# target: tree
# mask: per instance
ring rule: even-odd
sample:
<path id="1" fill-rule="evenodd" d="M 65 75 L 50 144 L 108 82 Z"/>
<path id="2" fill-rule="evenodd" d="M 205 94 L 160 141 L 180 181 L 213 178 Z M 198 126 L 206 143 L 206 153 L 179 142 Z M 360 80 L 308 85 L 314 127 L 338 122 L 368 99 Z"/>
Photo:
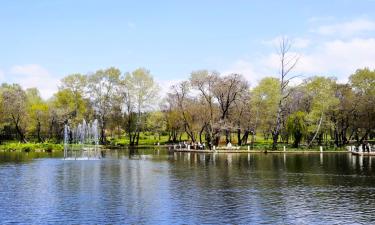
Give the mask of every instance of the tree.
<path id="1" fill-rule="evenodd" d="M 371 70 L 367 68 L 357 70 L 357 71 L 349 77 L 349 82 L 352 87 L 355 94 L 355 102 L 357 102 L 356 118 L 357 122 L 357 128 L 355 131 L 357 137 L 357 141 L 361 142 L 366 139 L 369 135 L 374 133 L 375 127 L 374 123 L 375 117 L 375 70 Z M 359 137 L 360 134 L 363 137 Z"/>
<path id="2" fill-rule="evenodd" d="M 146 120 L 147 126 L 147 130 L 157 134 L 158 136 L 158 138 L 159 142 L 161 138 L 161 134 L 166 128 L 166 122 L 164 114 L 160 111 L 155 111 L 148 113 L 148 115 Z"/>
<path id="3" fill-rule="evenodd" d="M 201 70 L 199 71 L 195 71 L 191 73 L 190 82 L 191 86 L 200 92 L 200 96 L 203 101 L 202 106 L 206 109 L 202 112 L 205 117 L 202 128 L 202 130 L 205 130 L 207 135 L 207 140 L 210 150 L 212 146 L 212 141 L 213 141 L 218 132 L 218 129 L 214 129 L 214 125 L 217 120 L 217 114 L 216 105 L 214 102 L 214 89 L 220 79 L 219 78 L 219 74 L 215 72 L 210 72 L 206 70 Z"/>
<path id="4" fill-rule="evenodd" d="M 11 85 L 3 84 L 2 87 L 3 91 L 2 92 L 2 109 L 5 116 L 6 121 L 13 124 L 18 135 L 20 142 L 28 142 L 25 135 L 27 123 L 27 97 L 25 92 L 20 85 L 16 84 Z"/>
<path id="5" fill-rule="evenodd" d="M 190 98 L 189 97 L 188 95 L 190 88 L 189 82 L 185 81 L 183 81 L 178 84 L 171 87 L 173 93 L 169 93 L 168 97 L 170 100 L 170 102 L 174 102 L 177 107 L 179 115 L 181 115 L 181 119 L 183 122 L 183 126 L 185 131 L 193 142 L 195 142 L 195 138 L 193 126 L 193 117 L 191 114 L 192 110 L 188 110 L 194 102 L 194 99 Z"/>
<path id="6" fill-rule="evenodd" d="M 299 55 L 293 55 L 289 52 L 292 46 L 290 41 L 286 38 L 282 38 L 279 45 L 279 51 L 280 69 L 279 73 L 280 79 L 280 97 L 278 103 L 278 109 L 276 115 L 276 123 L 272 131 L 273 141 L 272 149 L 275 150 L 277 149 L 277 145 L 278 139 L 282 125 L 282 117 L 285 105 L 286 100 L 290 94 L 290 89 L 288 89 L 288 85 L 291 79 L 295 78 L 297 76 L 289 76 L 291 71 L 295 68 L 299 60 Z"/>
<path id="7" fill-rule="evenodd" d="M 219 124 L 220 128 L 218 129 L 222 129 L 225 131 L 226 141 L 227 145 L 230 141 L 230 132 L 231 128 L 228 122 L 228 118 L 231 110 L 234 105 L 234 102 L 238 100 L 243 94 L 249 90 L 247 82 L 242 75 L 238 74 L 231 74 L 224 77 L 220 77 L 217 82 L 213 90 L 213 93 L 219 105 L 220 115 L 219 120 L 220 118 Z M 217 146 L 219 142 L 219 137 L 217 137 L 215 143 Z"/>
<path id="8" fill-rule="evenodd" d="M 280 97 L 280 82 L 277 78 L 271 77 L 264 77 L 255 88 L 251 90 L 251 108 L 253 116 L 255 117 L 253 125 L 252 138 L 252 142 L 254 142 L 256 132 L 258 128 L 262 130 L 265 137 L 268 137 L 272 132 L 272 128 L 275 127 L 277 111 L 278 111 L 278 105 Z"/>
<path id="9" fill-rule="evenodd" d="M 308 94 L 311 99 L 311 111 L 307 113 L 311 124 L 318 124 L 311 127 L 314 129 L 313 136 L 307 145 L 311 146 L 313 142 L 319 133 L 323 122 L 324 122 L 325 115 L 331 107 L 335 107 L 339 102 L 335 95 L 336 82 L 334 78 L 329 78 L 316 76 L 309 78 L 305 81 L 305 87 Z"/>
<path id="10" fill-rule="evenodd" d="M 133 119 L 131 118 L 129 119 L 128 132 L 130 140 L 130 145 L 138 145 L 139 141 L 139 135 L 141 130 L 142 124 L 142 114 L 148 110 L 152 109 L 153 105 L 156 101 L 158 97 L 158 92 L 159 88 L 157 84 L 154 80 L 149 70 L 143 68 L 139 68 L 131 73 L 127 73 L 124 79 L 123 84 L 123 94 L 125 102 L 125 107 L 127 108 L 128 116 L 135 114 L 136 116 L 136 121 L 135 126 L 131 126 L 130 123 Z"/>
<path id="11" fill-rule="evenodd" d="M 96 114 L 99 119 L 100 123 L 100 143 L 105 145 L 106 141 L 106 134 L 105 134 L 108 117 L 111 110 L 114 97 L 118 90 L 119 81 L 121 73 L 120 70 L 113 67 L 103 70 L 99 70 L 92 74 L 88 76 L 88 85 L 87 85 L 89 96 L 90 94 L 90 99 L 92 103 Z"/>
<path id="12" fill-rule="evenodd" d="M 58 90 L 65 90 L 69 91 L 72 96 L 72 99 L 71 99 L 74 104 L 74 109 L 73 107 L 72 115 L 77 118 L 77 120 L 81 121 L 82 119 L 83 107 L 82 107 L 84 102 L 83 99 L 85 94 L 87 81 L 87 77 L 84 75 L 80 74 L 76 73 L 78 74 L 72 74 L 65 77 L 61 80 L 61 85 Z"/>
<path id="13" fill-rule="evenodd" d="M 294 142 L 293 146 L 294 148 L 298 148 L 301 141 L 307 130 L 306 119 L 305 120 L 306 115 L 305 112 L 298 111 L 290 115 L 287 121 L 287 131 L 291 134 L 292 134 L 294 138 Z"/>
<path id="14" fill-rule="evenodd" d="M 245 92 L 245 90 L 240 96 L 234 103 L 235 106 L 232 114 L 230 119 L 232 122 L 237 131 L 237 141 L 238 145 L 246 144 L 247 142 L 251 124 L 252 124 L 251 103 L 250 91 Z M 241 136 L 242 131 L 244 131 L 244 133 L 242 137 Z"/>
<path id="15" fill-rule="evenodd" d="M 165 104 L 162 105 L 162 111 L 164 112 L 166 119 L 166 128 L 168 132 L 169 130 L 169 137 L 168 141 L 177 142 L 177 136 L 183 131 L 184 123 L 179 112 L 179 108 L 174 94 L 168 93 L 166 99 Z"/>
<path id="16" fill-rule="evenodd" d="M 47 127 L 48 119 L 48 106 L 43 100 L 40 95 L 39 90 L 35 88 L 31 88 L 26 90 L 27 100 L 28 114 L 30 115 L 31 125 L 31 130 L 34 130 L 36 133 L 38 142 L 42 142 L 43 140 L 42 135 L 42 131 L 43 127 Z"/>

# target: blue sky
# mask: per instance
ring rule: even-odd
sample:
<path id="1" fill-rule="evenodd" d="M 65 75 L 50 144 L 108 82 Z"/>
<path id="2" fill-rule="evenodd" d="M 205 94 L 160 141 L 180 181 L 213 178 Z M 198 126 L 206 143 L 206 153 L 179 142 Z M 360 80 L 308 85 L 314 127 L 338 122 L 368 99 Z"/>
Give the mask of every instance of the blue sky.
<path id="1" fill-rule="evenodd" d="M 20 82 L 25 88 L 35 86 L 39 88 L 43 97 L 48 98 L 56 91 L 59 80 L 70 73 L 86 73 L 112 66 L 118 67 L 124 72 L 133 70 L 139 67 L 147 67 L 163 88 L 188 77 L 192 70 L 205 69 L 216 70 L 224 74 L 234 72 L 242 73 L 254 87 L 261 77 L 277 74 L 277 58 L 274 51 L 280 36 L 288 36 L 293 42 L 293 52 L 300 54 L 301 60 L 295 72 L 308 76 L 315 75 L 336 76 L 342 82 L 357 68 L 367 66 L 375 69 L 375 0 L 305 1 L 222 1 L 218 0 L 196 1 L 119 1 L 22 0 L 13 1 L 0 1 L 0 82 Z"/>

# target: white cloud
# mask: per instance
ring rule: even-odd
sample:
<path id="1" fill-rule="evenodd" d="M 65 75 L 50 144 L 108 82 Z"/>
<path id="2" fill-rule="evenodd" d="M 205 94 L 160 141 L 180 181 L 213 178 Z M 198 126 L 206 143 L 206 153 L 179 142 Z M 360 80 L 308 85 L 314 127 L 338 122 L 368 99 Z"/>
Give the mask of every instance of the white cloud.
<path id="1" fill-rule="evenodd" d="M 175 79 L 171 80 L 157 80 L 157 82 L 160 88 L 159 95 L 160 95 L 160 99 L 164 98 L 170 90 L 171 86 L 179 83 L 180 82 L 184 81 L 186 79 Z"/>
<path id="2" fill-rule="evenodd" d="M 301 59 L 301 64 L 299 68 L 302 72 L 323 74 L 330 75 L 329 73 L 333 73 L 332 75 L 336 76 L 340 79 L 347 77 L 357 69 L 365 67 L 375 68 L 375 38 L 362 39 L 360 38 L 356 38 L 347 41 L 339 40 L 328 41 L 323 44 L 312 53 L 310 54 L 305 54 Z"/>
<path id="3" fill-rule="evenodd" d="M 301 75 L 305 77 L 316 75 L 333 76 L 337 77 L 340 82 L 346 82 L 350 74 L 354 73 L 356 69 L 367 67 L 371 69 L 375 69 L 375 21 L 359 18 L 348 22 L 322 25 L 313 29 L 314 34 L 310 33 L 309 36 L 290 38 L 292 45 L 292 50 L 291 54 L 296 54 L 300 55 L 300 59 L 293 73 L 295 75 Z M 279 58 L 274 48 L 274 52 L 269 53 L 251 60 L 240 60 L 235 64 L 234 68 L 240 71 L 244 70 L 240 65 L 246 65 L 247 70 L 251 71 L 252 76 L 259 77 L 266 75 L 277 76 L 280 64 Z M 278 36 L 273 39 L 261 42 L 266 45 L 277 47 L 282 36 Z M 314 23 L 313 26 L 318 22 L 332 20 L 332 18 L 312 18 L 309 22 Z M 249 80 L 254 80 L 254 78 L 249 77 Z"/>
<path id="4" fill-rule="evenodd" d="M 251 86 L 253 86 L 259 82 L 262 78 L 266 76 L 265 74 L 260 71 L 255 69 L 258 66 L 252 62 L 243 59 L 239 59 L 231 65 L 230 64 L 229 68 L 223 71 L 222 74 L 226 75 L 232 73 L 236 73 L 241 74 L 249 81 Z"/>
<path id="5" fill-rule="evenodd" d="M 310 47 L 311 41 L 310 39 L 302 38 L 295 38 L 292 42 L 294 47 L 297 48 L 301 49 L 302 48 L 307 48 L 309 45 Z"/>
<path id="6" fill-rule="evenodd" d="M 35 64 L 28 64 L 26 65 L 18 65 L 14 66 L 10 69 L 10 73 L 15 74 L 22 75 L 41 76 L 49 76 L 49 72 L 44 68 L 39 65 Z"/>
<path id="7" fill-rule="evenodd" d="M 314 32 L 321 35 L 333 35 L 337 36 L 338 35 L 343 37 L 347 37 L 364 33 L 370 31 L 374 31 L 375 29 L 375 21 L 359 18 L 361 19 L 357 19 L 350 21 L 346 22 L 327 25 L 323 25 L 313 29 L 311 30 Z"/>
<path id="8" fill-rule="evenodd" d="M 18 65 L 14 66 L 9 70 L 10 78 L 11 82 L 18 83 L 24 88 L 31 88 L 35 87 L 39 89 L 41 96 L 45 99 L 50 98 L 57 91 L 57 87 L 59 80 L 51 75 L 48 70 L 39 65 L 35 64 L 27 64 L 25 65 Z"/>
<path id="9" fill-rule="evenodd" d="M 303 77 L 307 77 L 315 75 L 332 76 L 337 77 L 339 82 L 347 82 L 348 77 L 358 69 L 361 68 L 368 67 L 371 69 L 375 69 L 375 38 L 354 38 L 349 40 L 331 40 L 318 43 L 308 51 L 299 51 L 300 58 L 297 65 L 291 75 L 300 75 Z M 240 59 L 230 65 L 226 72 L 235 72 L 243 74 L 251 83 L 252 86 L 256 85 L 260 79 L 266 76 L 278 76 L 280 61 L 279 56 L 275 53 L 271 53 L 251 60 L 247 59 Z M 297 52 L 289 52 L 293 55 Z"/>

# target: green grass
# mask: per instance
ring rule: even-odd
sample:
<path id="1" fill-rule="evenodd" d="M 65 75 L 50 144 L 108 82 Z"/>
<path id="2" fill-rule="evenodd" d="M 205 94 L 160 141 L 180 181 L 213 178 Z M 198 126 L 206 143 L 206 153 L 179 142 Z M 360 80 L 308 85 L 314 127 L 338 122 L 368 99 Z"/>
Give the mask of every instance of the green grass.
<path id="1" fill-rule="evenodd" d="M 13 141 L 14 142 L 5 142 L 0 145 L 0 151 L 17 151 L 24 152 L 55 151 L 63 151 L 63 144 L 57 144 L 48 142 L 40 143 L 33 142 L 27 143 L 21 143 Z M 159 143 L 162 145 L 168 144 L 169 135 L 163 135 L 159 136 L 149 132 L 144 132 L 140 134 L 139 146 L 153 146 Z M 252 146 L 249 144 L 241 146 L 241 150 L 247 150 L 249 145 L 251 146 L 251 150 L 258 150 L 262 151 L 266 150 L 271 151 L 272 147 L 272 139 L 265 140 L 262 136 L 257 136 L 255 142 Z M 122 147 L 129 146 L 129 138 L 124 135 L 116 138 L 107 138 L 108 142 L 108 147 Z M 319 151 L 319 146 L 315 146 L 311 148 L 306 148 L 308 147 L 302 145 L 298 148 L 292 148 L 291 144 L 279 143 L 278 146 L 278 150 L 281 151 L 283 150 L 283 146 L 285 145 L 287 151 Z M 337 148 L 332 145 L 330 146 L 323 146 L 323 151 L 341 151 L 346 149 L 344 148 Z M 232 137 L 232 142 L 233 146 L 237 146 L 237 139 L 234 134 Z M 188 141 L 188 137 L 185 132 L 181 137 L 181 141 Z M 226 137 L 222 136 L 220 142 L 220 146 L 225 146 L 225 138 Z M 251 135 L 248 140 L 251 141 Z"/>
<path id="2" fill-rule="evenodd" d="M 158 143 L 160 143 L 160 145 L 163 145 L 168 143 L 168 136 L 166 135 L 158 137 L 157 135 L 153 135 L 148 133 L 141 133 L 140 136 L 139 141 L 139 145 L 155 145 Z M 109 145 L 114 146 L 128 146 L 129 144 L 129 139 L 127 136 L 123 136 L 119 138 L 108 138 L 109 144 Z"/>
<path id="3" fill-rule="evenodd" d="M 63 145 L 61 144 L 47 143 L 49 142 L 41 143 L 23 143 L 11 142 L 7 142 L 9 143 L 4 143 L 0 145 L 0 151 L 8 151 L 27 152 L 40 152 L 45 151 L 49 152 L 58 151 L 63 151 Z"/>

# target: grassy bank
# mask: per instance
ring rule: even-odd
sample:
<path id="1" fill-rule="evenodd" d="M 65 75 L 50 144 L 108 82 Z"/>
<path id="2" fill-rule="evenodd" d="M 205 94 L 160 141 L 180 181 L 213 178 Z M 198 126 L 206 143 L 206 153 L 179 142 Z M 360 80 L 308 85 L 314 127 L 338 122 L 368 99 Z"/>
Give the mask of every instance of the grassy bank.
<path id="1" fill-rule="evenodd" d="M 61 144 L 47 143 L 25 143 L 7 142 L 9 143 L 4 143 L 0 145 L 0 151 L 8 151 L 27 152 L 48 152 L 63 151 L 63 145 Z"/>
<path id="2" fill-rule="evenodd" d="M 39 143 L 35 142 L 25 143 L 21 143 L 14 141 L 9 141 L 0 144 L 0 151 L 6 151 L 29 152 L 54 152 L 63 151 L 64 147 L 63 144 L 57 144 L 49 142 Z M 160 137 L 151 133 L 146 132 L 140 134 L 139 144 L 138 147 L 149 147 L 156 146 L 159 142 L 160 146 L 172 144 L 168 142 L 168 135 L 161 135 Z M 240 150 L 248 150 L 248 146 L 251 150 L 260 151 L 272 151 L 272 140 L 268 139 L 264 139 L 261 137 L 257 137 L 256 142 L 252 145 L 244 145 L 240 147 Z M 108 137 L 108 145 L 103 148 L 121 148 L 129 146 L 129 139 L 125 136 L 120 136 L 122 137 L 112 138 Z M 307 146 L 302 145 L 298 148 L 294 148 L 289 144 L 283 143 L 279 143 L 277 151 L 284 151 L 283 146 L 285 146 L 287 152 L 294 151 L 320 151 L 319 146 L 315 146 L 309 149 Z M 341 148 L 334 147 L 332 144 L 328 146 L 323 146 L 323 151 L 346 151 L 345 147 Z M 188 141 L 188 137 L 185 133 L 181 137 L 181 141 Z M 221 147 L 225 146 L 225 139 L 220 140 L 220 145 Z M 236 146 L 235 137 L 233 137 L 233 146 Z"/>

